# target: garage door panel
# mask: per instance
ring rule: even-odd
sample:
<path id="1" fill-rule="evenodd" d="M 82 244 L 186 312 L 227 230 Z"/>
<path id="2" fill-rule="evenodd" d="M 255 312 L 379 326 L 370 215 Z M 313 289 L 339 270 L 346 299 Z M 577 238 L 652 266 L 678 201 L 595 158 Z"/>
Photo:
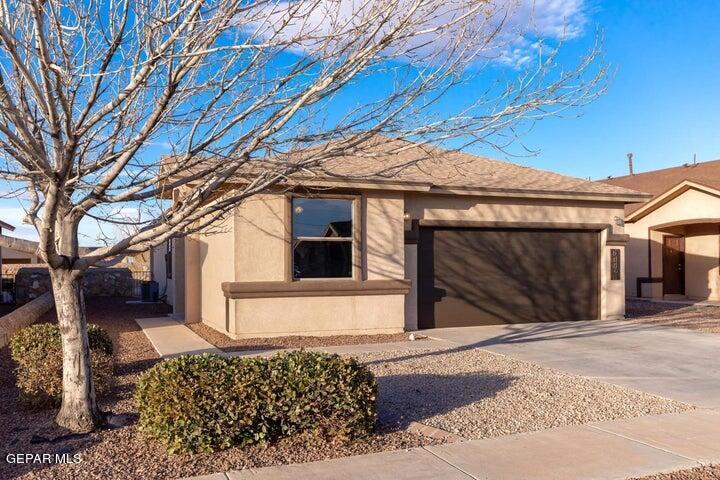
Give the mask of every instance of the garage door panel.
<path id="1" fill-rule="evenodd" d="M 421 326 L 459 326 L 547 321 L 576 320 L 598 318 L 598 236 L 596 232 L 559 230 L 507 230 L 429 229 L 421 237 L 419 265 L 419 295 L 427 297 L 420 301 Z M 433 247 L 421 243 L 430 239 Z M 440 301 L 428 301 L 428 294 Z M 428 285 L 428 278 L 432 278 L 432 285 Z"/>

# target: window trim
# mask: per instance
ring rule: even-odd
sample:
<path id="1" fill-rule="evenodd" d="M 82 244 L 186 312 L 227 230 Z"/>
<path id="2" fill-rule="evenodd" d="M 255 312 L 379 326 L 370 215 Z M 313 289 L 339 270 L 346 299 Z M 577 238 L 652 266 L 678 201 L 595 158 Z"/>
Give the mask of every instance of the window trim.
<path id="1" fill-rule="evenodd" d="M 362 195 L 353 193 L 349 194 L 336 194 L 332 193 L 312 194 L 287 193 L 286 198 L 286 210 L 285 214 L 286 228 L 286 243 L 285 280 L 291 282 L 327 281 L 354 282 L 362 280 L 362 263 L 363 253 L 361 241 L 362 237 Z M 332 241 L 351 242 L 351 277 L 329 277 L 295 278 L 294 273 L 294 253 L 293 248 L 294 244 L 293 231 L 293 202 L 294 198 L 315 199 L 328 199 L 351 200 L 352 237 L 296 237 L 300 240 Z"/>

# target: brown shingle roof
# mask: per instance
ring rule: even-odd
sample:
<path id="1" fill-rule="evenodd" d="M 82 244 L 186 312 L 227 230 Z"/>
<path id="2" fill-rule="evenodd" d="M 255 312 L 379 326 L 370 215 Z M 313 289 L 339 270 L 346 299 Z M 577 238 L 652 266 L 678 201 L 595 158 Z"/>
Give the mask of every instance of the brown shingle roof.
<path id="1" fill-rule="evenodd" d="M 612 185 L 631 189 L 652 194 L 653 198 L 658 196 L 682 182 L 688 180 L 720 190 L 720 160 L 711 161 L 685 165 L 608 179 L 602 182 Z M 643 203 L 626 204 L 626 214 L 630 214 L 641 207 Z"/>
<path id="2" fill-rule="evenodd" d="M 429 145 L 419 145 L 406 141 L 380 137 L 357 148 L 353 153 L 324 162 L 318 175 L 334 176 L 403 183 L 416 183 L 448 188 L 577 193 L 623 195 L 638 193 L 626 188 L 617 187 L 520 165 Z"/>
<path id="3" fill-rule="evenodd" d="M 643 195 L 631 189 L 559 174 L 512 163 L 469 154 L 464 152 L 380 136 L 375 137 L 350 150 L 343 150 L 343 155 L 329 159 L 294 174 L 290 178 L 300 183 L 309 181 L 314 184 L 346 181 L 370 184 L 382 184 L 423 186 L 434 191 L 489 191 L 548 194 L 607 196 L 623 201 L 640 200 Z M 300 151 L 284 154 L 279 161 L 285 162 L 300 161 L 332 148 L 332 142 Z M 240 178 L 251 177 L 253 170 L 261 170 L 264 166 L 271 166 L 277 159 L 255 159 L 239 174 Z"/>

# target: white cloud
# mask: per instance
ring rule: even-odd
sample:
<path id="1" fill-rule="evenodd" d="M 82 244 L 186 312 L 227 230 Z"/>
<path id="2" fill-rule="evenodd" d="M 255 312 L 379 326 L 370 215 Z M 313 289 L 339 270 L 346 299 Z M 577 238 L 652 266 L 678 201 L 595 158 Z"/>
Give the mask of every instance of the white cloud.
<path id="1" fill-rule="evenodd" d="M 581 36 L 587 23 L 587 9 L 584 0 L 490 0 L 477 11 L 473 10 L 480 4 L 472 0 L 426 0 L 416 17 L 422 21 L 413 30 L 429 30 L 433 33 L 414 36 L 401 45 L 395 45 L 388 55 L 413 59 L 433 58 L 456 38 L 478 39 L 478 34 L 487 40 L 491 33 L 500 30 L 490 41 L 482 44 L 481 57 L 509 66 L 520 66 L 530 61 L 535 54 L 538 44 L 570 39 Z M 374 17 L 382 6 L 388 5 L 387 0 L 300 0 L 296 1 L 281 1 L 263 10 L 264 22 L 252 22 L 245 28 L 254 30 L 260 38 L 278 38 L 293 43 L 294 51 L 312 54 L 333 49 L 341 44 L 358 42 L 369 36 L 368 29 L 359 28 L 366 20 Z M 395 11 L 402 12 L 409 8 L 412 0 L 395 0 Z M 473 12 L 461 21 L 457 21 L 460 16 Z M 334 41 L 325 41 L 331 36 L 336 36 Z M 386 25 L 381 31 L 388 30 Z"/>
<path id="2" fill-rule="evenodd" d="M 527 11 L 525 14 L 537 33 L 542 36 L 548 36 L 555 39 L 572 38 L 582 35 L 587 22 L 587 11 L 584 0 L 535 0 L 534 5 L 529 2 L 525 2 L 523 9 Z"/>

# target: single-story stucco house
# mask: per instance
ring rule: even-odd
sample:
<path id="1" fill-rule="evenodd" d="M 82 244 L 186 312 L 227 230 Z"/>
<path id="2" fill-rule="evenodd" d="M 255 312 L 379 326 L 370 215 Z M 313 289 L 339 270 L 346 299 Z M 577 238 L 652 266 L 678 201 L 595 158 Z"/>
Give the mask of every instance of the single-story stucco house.
<path id="1" fill-rule="evenodd" d="M 701 300 L 720 300 L 720 160 L 692 164 L 609 179 L 605 183 L 650 193 L 654 196 L 648 203 L 626 204 L 625 232 L 631 236 L 627 250 L 628 261 L 626 265 L 626 290 L 629 296 Z"/>
<path id="2" fill-rule="evenodd" d="M 624 249 L 628 238 L 623 229 L 624 206 L 649 197 L 626 188 L 589 181 L 463 153 L 381 137 L 362 146 L 362 155 L 349 154 L 323 166 L 323 173 L 293 180 L 303 187 L 264 193 L 245 202 L 213 230 L 223 230 L 213 235 L 194 234 L 154 250 L 153 275 L 176 315 L 188 322 L 202 322 L 232 337 L 390 333 L 425 328 L 523 322 L 617 318 L 624 316 Z M 381 145 L 398 141 L 402 152 L 391 155 L 369 155 Z"/>

